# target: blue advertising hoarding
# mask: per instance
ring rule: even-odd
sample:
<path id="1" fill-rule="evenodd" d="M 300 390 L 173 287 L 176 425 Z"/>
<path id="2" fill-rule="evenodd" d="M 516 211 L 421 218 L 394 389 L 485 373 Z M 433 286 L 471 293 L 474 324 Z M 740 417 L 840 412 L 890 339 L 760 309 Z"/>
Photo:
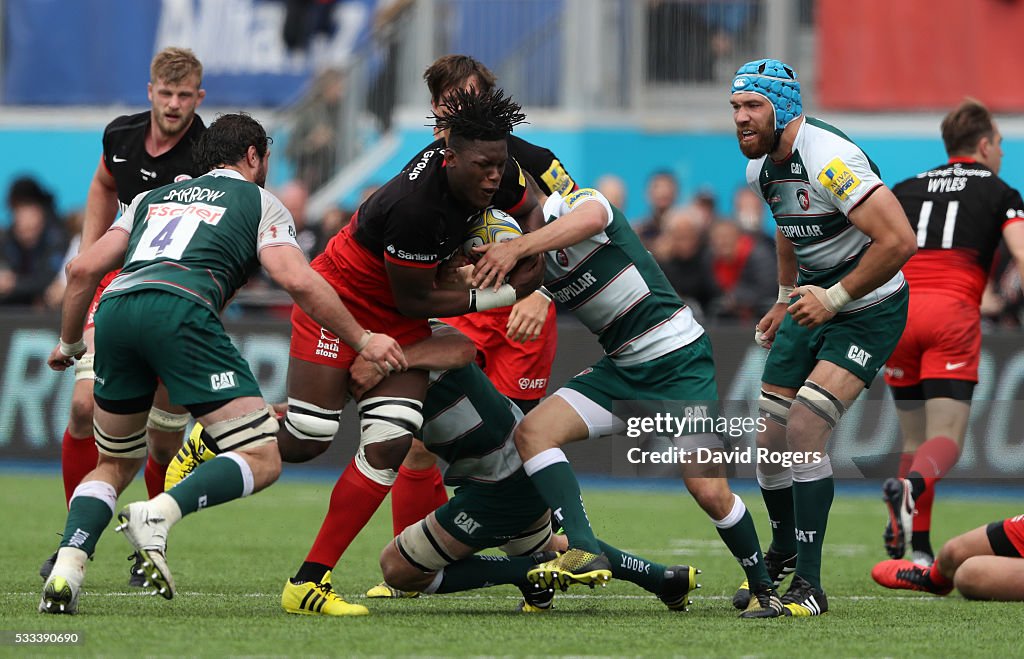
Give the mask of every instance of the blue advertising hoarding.
<path id="1" fill-rule="evenodd" d="M 4 103 L 12 105 L 147 105 L 145 81 L 149 80 L 149 64 L 154 54 L 166 46 L 191 47 L 204 64 L 204 87 L 217 92 L 207 100 L 218 106 L 281 106 L 296 99 L 314 71 L 330 65 L 341 66 L 369 40 L 376 0 L 341 0 L 331 4 L 328 15 L 334 32 L 314 36 L 306 52 L 289 52 L 282 36 L 286 3 L 277 0 L 24 0 L 7 0 L 4 27 L 6 54 L 4 77 Z"/>

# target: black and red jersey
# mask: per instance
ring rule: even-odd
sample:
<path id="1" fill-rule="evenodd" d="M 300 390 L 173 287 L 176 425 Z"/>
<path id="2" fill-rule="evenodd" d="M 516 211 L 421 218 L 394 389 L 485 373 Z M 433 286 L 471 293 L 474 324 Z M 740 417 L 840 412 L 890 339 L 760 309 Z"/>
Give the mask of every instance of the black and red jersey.
<path id="1" fill-rule="evenodd" d="M 918 251 L 902 269 L 912 292 L 944 292 L 978 304 L 1004 227 L 1013 222 L 1024 221 L 1024 201 L 1018 191 L 1011 187 L 983 164 L 968 158 L 952 158 L 949 162 L 919 174 L 896 185 L 893 189 L 917 235 Z"/>
<path id="2" fill-rule="evenodd" d="M 466 205 L 456 198 L 449 187 L 442 143 L 439 148 L 426 148 L 418 158 L 373 194 L 362 204 L 345 231 L 352 233 L 355 242 L 376 258 L 386 259 L 401 265 L 431 267 L 450 256 L 461 246 L 470 220 L 480 212 Z M 518 164 L 509 157 L 497 192 L 492 197 L 492 206 L 513 214 L 526 198 L 526 181 Z M 336 238 L 328 243 L 325 252 L 330 259 L 343 258 L 339 250 L 343 243 Z"/>
<path id="3" fill-rule="evenodd" d="M 207 128 L 197 114 L 181 139 L 168 151 L 156 157 L 151 156 L 146 150 L 146 138 L 150 127 L 151 111 L 147 110 L 138 114 L 121 116 L 115 119 L 107 125 L 102 138 L 104 165 L 114 178 L 119 202 L 122 210 L 140 193 L 165 185 L 201 175 L 194 164 L 192 152 L 193 145 Z"/>

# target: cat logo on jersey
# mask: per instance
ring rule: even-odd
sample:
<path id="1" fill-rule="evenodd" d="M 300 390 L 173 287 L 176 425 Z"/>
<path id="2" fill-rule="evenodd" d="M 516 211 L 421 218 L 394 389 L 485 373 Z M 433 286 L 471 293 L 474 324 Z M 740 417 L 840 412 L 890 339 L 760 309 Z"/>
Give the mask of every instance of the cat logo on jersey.
<path id="1" fill-rule="evenodd" d="M 801 188 L 797 190 L 796 194 L 799 205 L 803 211 L 808 211 L 810 204 L 809 196 L 809 192 L 806 188 Z"/>
<path id="2" fill-rule="evenodd" d="M 819 182 L 841 200 L 847 200 L 851 192 L 859 186 L 861 181 L 847 166 L 841 158 L 837 157 L 828 163 L 818 176 Z"/>
<path id="3" fill-rule="evenodd" d="M 541 176 L 542 181 L 546 184 L 549 190 L 553 193 L 558 193 L 564 196 L 567 193 L 575 186 L 575 182 L 565 170 L 557 159 L 553 159 L 549 166 Z"/>

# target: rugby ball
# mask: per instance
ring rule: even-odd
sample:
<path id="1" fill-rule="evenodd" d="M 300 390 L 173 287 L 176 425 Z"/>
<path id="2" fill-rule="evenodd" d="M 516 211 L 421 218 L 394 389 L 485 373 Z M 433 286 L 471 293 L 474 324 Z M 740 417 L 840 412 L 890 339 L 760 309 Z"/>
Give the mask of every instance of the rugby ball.
<path id="1" fill-rule="evenodd" d="M 478 214 L 469 221 L 468 230 L 463 242 L 463 254 L 472 259 L 479 258 L 479 254 L 473 252 L 471 248 L 485 244 L 505 242 L 522 236 L 522 231 L 516 220 L 506 213 L 498 209 L 488 208 Z"/>

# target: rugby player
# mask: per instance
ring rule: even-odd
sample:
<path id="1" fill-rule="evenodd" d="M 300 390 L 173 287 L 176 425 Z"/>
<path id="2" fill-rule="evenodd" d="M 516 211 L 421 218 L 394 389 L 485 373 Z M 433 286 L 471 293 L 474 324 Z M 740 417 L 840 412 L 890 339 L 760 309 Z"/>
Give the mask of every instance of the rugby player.
<path id="1" fill-rule="evenodd" d="M 824 446 L 846 409 L 872 380 L 894 349 L 906 323 L 908 290 L 900 268 L 916 250 L 915 239 L 900 203 L 882 181 L 869 157 L 837 128 L 803 114 L 799 83 L 794 69 L 777 60 L 765 59 L 742 64 L 733 78 L 730 97 L 740 150 L 750 161 L 745 172 L 749 186 L 768 203 L 778 226 L 776 238 L 779 268 L 779 300 L 757 325 L 754 340 L 770 350 L 763 370 L 760 408 L 768 427 L 757 436 L 758 448 L 824 456 L 785 468 L 778 464 L 758 463 L 757 476 L 772 525 L 772 544 L 766 555 L 775 584 L 795 569 L 794 581 L 782 598 L 784 616 L 816 616 L 829 610 L 821 578 L 822 547 L 834 490 L 833 471 Z M 744 583 L 733 602 L 741 607 L 747 595 Z"/>
<path id="2" fill-rule="evenodd" d="M 592 529 L 583 505 L 579 484 L 560 446 L 572 442 L 621 432 L 626 428 L 617 405 L 637 401 L 649 412 L 675 411 L 681 417 L 684 405 L 705 406 L 715 416 L 717 393 L 710 340 L 687 306 L 681 301 L 648 251 L 642 245 L 623 214 L 594 189 L 584 188 L 564 196 L 556 192 L 547 197 L 537 192 L 544 205 L 543 225 L 515 240 L 476 248 L 483 254 L 476 266 L 474 285 L 485 287 L 501 281 L 521 258 L 544 253 L 546 265 L 545 286 L 595 334 L 606 356 L 568 382 L 528 414 L 515 431 L 515 441 L 526 474 L 568 536 L 568 551 L 530 571 L 529 578 L 543 586 L 557 579 L 589 584 L 609 578 L 613 567 Z M 718 529 L 719 534 L 760 595 L 753 600 L 764 607 L 743 612 L 744 617 L 763 617 L 781 607 L 765 570 L 753 521 L 741 498 L 731 492 L 721 464 L 687 465 L 683 474 L 687 488 Z M 684 438 L 684 449 L 718 451 L 724 446 L 716 434 L 699 432 Z"/>
<path id="3" fill-rule="evenodd" d="M 962 449 L 979 365 L 981 344 L 980 303 L 999 241 L 1002 236 L 1024 276 L 1024 203 L 1019 192 L 999 177 L 1003 154 L 1001 132 L 986 106 L 970 98 L 944 117 L 940 129 L 949 160 L 896 185 L 893 189 L 917 235 L 918 251 L 902 269 L 911 289 L 907 327 L 886 365 L 885 377 L 895 400 L 904 444 L 898 474 L 884 483 L 883 494 L 890 520 L 884 534 L 885 547 L 891 558 L 902 558 L 909 540 L 913 561 L 925 566 L 934 561 L 929 532 L 936 484 L 955 466 Z"/>
<path id="4" fill-rule="evenodd" d="M 928 592 L 938 595 L 947 595 L 954 587 L 967 599 L 981 600 L 1024 601 L 1024 547 L 1024 515 L 1019 515 L 980 527 L 949 540 L 941 549 L 933 565 L 923 566 L 905 559 L 892 559 L 880 562 L 873 568 L 872 577 L 877 583 L 888 588 Z"/>
<path id="5" fill-rule="evenodd" d="M 103 152 L 88 190 L 80 250 L 81 254 L 112 226 L 119 209 L 123 211 L 138 193 L 203 174 L 193 162 L 192 148 L 206 128 L 196 111 L 206 96 L 202 86 L 202 65 L 191 50 L 171 47 L 157 53 L 150 65 L 151 78 L 146 90 L 152 108 L 141 113 L 118 117 L 107 125 L 102 138 Z M 98 455 L 93 432 L 93 360 L 94 312 L 104 288 L 117 273 L 116 269 L 104 277 L 96 290 L 92 306 L 86 318 L 84 338 L 89 350 L 75 365 L 75 381 L 68 424 L 62 440 L 62 471 L 68 505 L 82 478 L 96 467 Z M 148 495 L 153 496 L 162 492 L 168 462 L 182 444 L 182 434 L 190 417 L 185 409 L 169 403 L 165 388 L 160 386 L 147 422 L 147 432 L 151 438 L 144 474 Z M 143 580 L 137 555 L 130 570 L 129 586 L 142 587 Z M 40 568 L 40 577 L 47 580 L 55 557 L 54 553 Z"/>
<path id="6" fill-rule="evenodd" d="M 168 530 L 185 515 L 254 493 L 274 483 L 282 465 L 276 442 L 278 421 L 264 401 L 251 370 L 225 332 L 219 314 L 234 294 L 261 265 L 310 314 L 354 351 L 385 370 L 406 368 L 401 348 L 391 337 L 362 328 L 323 278 L 310 268 L 295 240 L 295 228 L 290 214 L 275 197 L 263 189 L 269 162 L 269 139 L 261 125 L 247 115 L 227 114 L 215 121 L 196 144 L 196 162 L 208 174 L 137 195 L 114 226 L 71 264 L 63 307 L 60 342 L 47 360 L 51 369 L 64 371 L 86 352 L 82 328 L 96 286 L 103 275 L 120 263 L 123 269 L 107 286 L 96 309 L 95 416 L 93 425 L 100 456 L 96 468 L 85 476 L 72 498 L 57 560 L 43 588 L 40 613 L 76 613 L 87 561 L 114 512 L 117 498 L 133 477 L 147 454 L 146 423 L 158 382 L 163 381 L 173 402 L 184 406 L 203 426 L 203 441 L 218 456 L 198 466 L 188 479 L 147 501 L 131 503 L 119 513 L 119 528 L 143 559 L 144 583 L 166 599 L 172 599 L 176 587 L 165 559 Z"/>
<path id="7" fill-rule="evenodd" d="M 476 346 L 478 363 L 498 390 L 513 400 L 522 411 L 527 412 L 537 405 L 546 392 L 557 345 L 557 326 L 555 308 L 549 294 L 543 287 L 511 306 L 443 319 L 472 339 Z M 393 530 L 395 535 L 447 501 L 447 494 L 434 456 L 415 439 L 403 463 L 391 492 Z M 440 57 L 427 68 L 423 76 L 431 95 L 431 109 L 436 116 L 444 112 L 443 100 L 456 88 L 488 93 L 495 87 L 496 77 L 484 64 L 469 56 L 452 54 Z M 509 157 L 531 176 L 546 195 L 556 191 L 564 193 L 577 189 L 575 182 L 552 152 L 513 135 L 508 136 Z M 382 584 L 367 591 L 367 597 L 399 597 L 408 596 Z M 411 159 L 405 168 L 413 167 L 422 157 L 425 151 L 445 148 L 444 135 L 437 131 L 437 140 Z"/>
<path id="8" fill-rule="evenodd" d="M 447 143 L 430 150 L 372 195 L 311 265 L 325 276 L 357 319 L 371 329 L 387 329 L 404 346 L 429 336 L 428 317 L 455 315 L 507 306 L 535 290 L 543 273 L 540 260 L 524 264 L 499 291 L 434 285 L 444 270 L 438 266 L 460 249 L 470 220 L 483 209 L 493 205 L 521 219 L 541 212 L 517 164 L 508 158 L 507 138 L 513 127 L 525 120 L 518 105 L 498 89 L 482 94 L 458 89 L 445 99 L 445 111 L 436 116 L 438 127 L 449 132 Z M 422 423 L 422 402 L 427 383 L 427 371 L 416 369 L 388 376 L 379 385 L 356 400 L 361 422 L 360 447 L 332 492 L 328 512 L 310 552 L 282 593 L 282 606 L 287 612 L 332 615 L 365 615 L 366 607 L 351 605 L 338 598 L 312 612 L 307 595 L 330 581 L 329 573 L 388 493 L 413 437 Z M 349 392 L 349 367 L 357 355 L 338 343 L 333 335 L 296 308 L 293 317 L 287 410 L 278 439 L 284 461 L 306 461 L 325 451 L 337 431 L 341 409 Z"/>
<path id="9" fill-rule="evenodd" d="M 448 593 L 503 584 L 517 585 L 524 597 L 519 608 L 526 613 L 550 609 L 556 584 L 539 585 L 528 581 L 527 572 L 550 557 L 552 551 L 564 551 L 567 546 L 565 535 L 553 535 L 549 509 L 524 472 L 513 438 L 515 427 L 524 417 L 514 402 L 501 393 L 473 361 L 473 345 L 454 329 L 441 325 L 433 337 L 408 347 L 406 354 L 410 368 L 431 368 L 421 436 L 425 446 L 447 462 L 445 481 L 456 488 L 453 499 L 402 531 L 382 552 L 380 562 L 386 584 L 402 592 Z M 612 576 L 632 582 L 656 595 L 670 610 L 685 610 L 699 570 L 685 565 L 665 566 L 622 551 L 599 541 L 602 552 L 610 558 Z M 352 367 L 353 380 L 363 389 L 374 386 L 382 375 L 359 360 Z M 499 546 L 508 556 L 473 556 L 480 550 Z M 459 340 L 469 348 L 458 349 Z M 557 583 L 564 588 L 569 580 Z"/>

